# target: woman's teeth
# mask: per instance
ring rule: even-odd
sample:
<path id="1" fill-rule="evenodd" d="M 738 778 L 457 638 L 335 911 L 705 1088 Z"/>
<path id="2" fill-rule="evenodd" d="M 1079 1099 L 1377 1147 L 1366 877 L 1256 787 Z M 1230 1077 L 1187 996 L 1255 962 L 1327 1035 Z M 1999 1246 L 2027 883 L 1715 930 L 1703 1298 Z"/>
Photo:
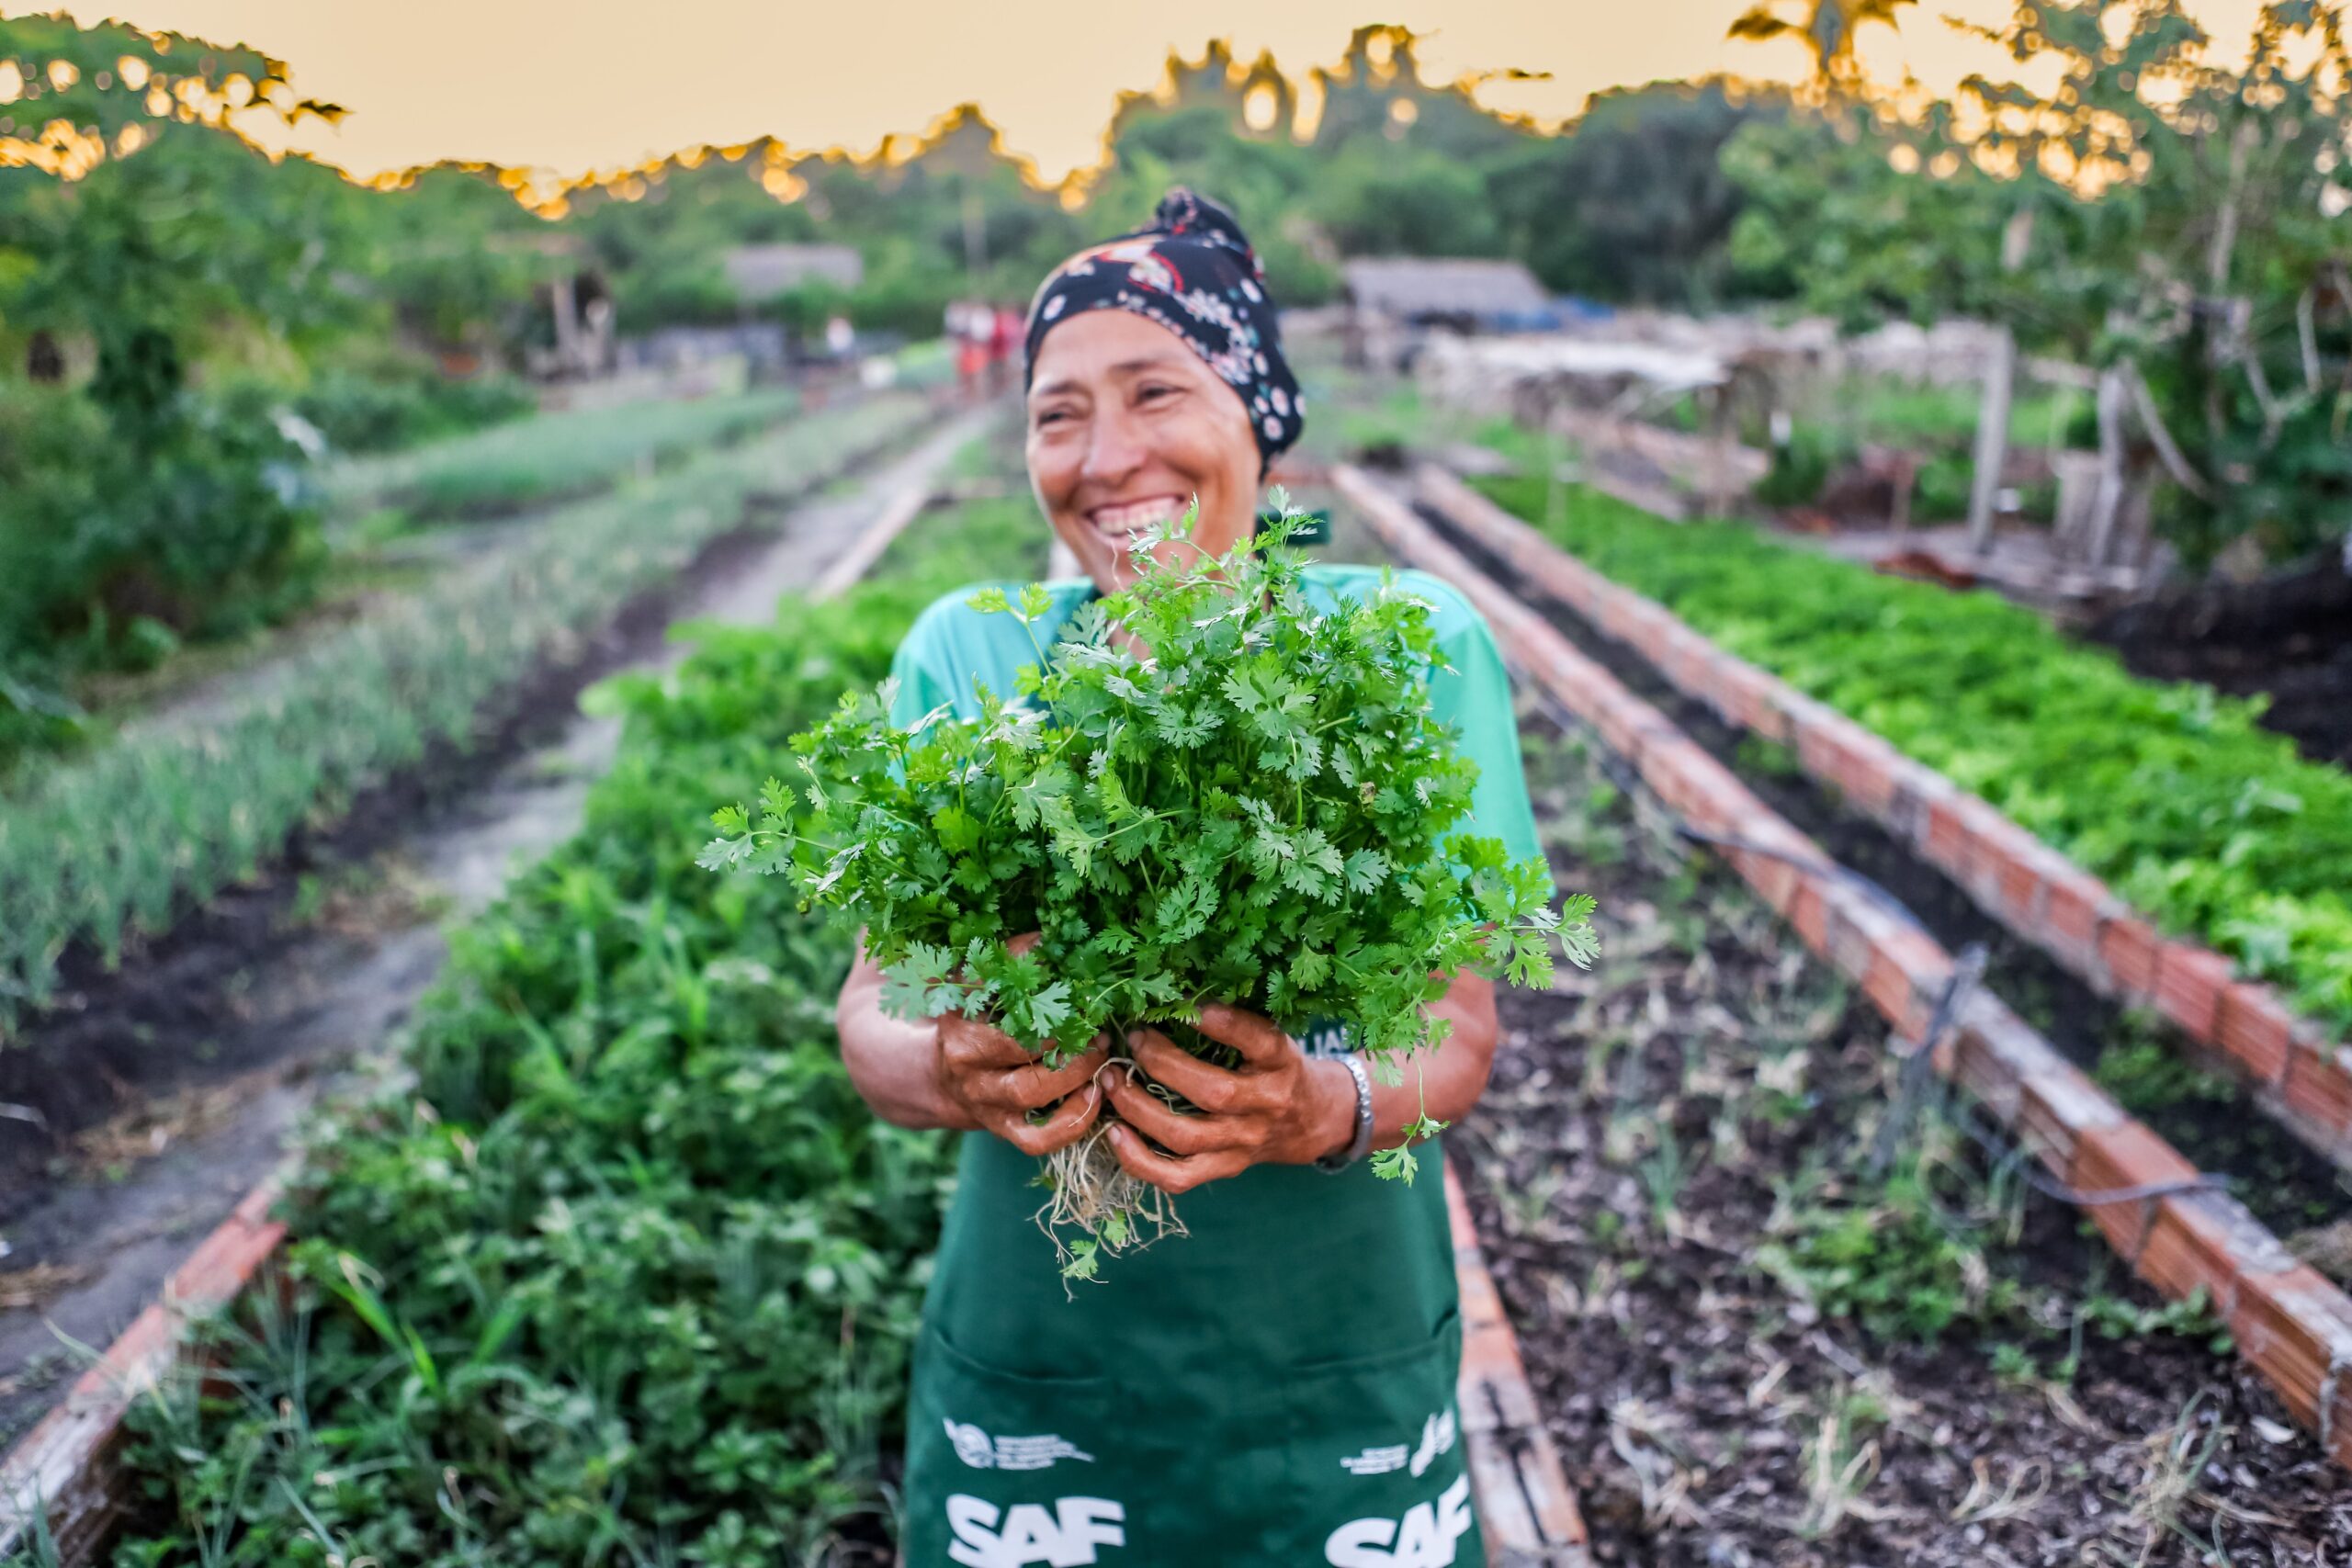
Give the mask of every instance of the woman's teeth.
<path id="1" fill-rule="evenodd" d="M 1098 508 L 1090 513 L 1090 521 L 1098 532 L 1114 540 L 1123 542 L 1134 533 L 1180 515 L 1182 502 L 1172 497 L 1162 497 Z"/>

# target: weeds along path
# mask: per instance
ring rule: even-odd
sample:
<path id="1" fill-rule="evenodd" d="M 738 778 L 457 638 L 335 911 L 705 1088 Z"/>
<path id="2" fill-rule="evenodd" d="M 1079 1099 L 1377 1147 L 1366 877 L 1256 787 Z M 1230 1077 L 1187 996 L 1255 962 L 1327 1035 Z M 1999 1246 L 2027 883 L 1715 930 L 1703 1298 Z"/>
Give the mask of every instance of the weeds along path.
<path id="1" fill-rule="evenodd" d="M 71 1342 L 103 1346 L 146 1304 L 190 1247 L 277 1161 L 288 1138 L 323 1088 L 352 1061 L 378 1052 L 442 968 L 447 918 L 473 919 L 504 886 L 510 867 L 533 862 L 577 831 L 591 784 L 611 763 L 621 723 L 609 710 L 572 715 L 539 742 L 379 841 L 365 858 L 305 877 L 266 950 L 230 978 L 231 993 L 209 1012 L 184 999 L 201 1029 L 162 1032 L 142 1045 L 153 1070 L 106 1120 L 61 1141 L 45 1173 L 23 1167 L 5 1206 L 10 1253 L 0 1263 L 0 1440 L 23 1428 L 81 1364 Z M 675 622 L 709 638 L 766 621 L 782 594 L 813 579 L 857 541 L 876 514 L 918 500 L 990 417 L 986 412 L 950 419 L 910 451 L 834 492 L 795 507 L 771 543 L 738 553 L 670 610 Z M 662 643 L 659 624 L 643 629 L 627 668 L 658 671 L 685 656 L 688 642 Z M 95 1072 L 95 1063 L 69 1055 L 45 1063 L 53 1073 Z"/>

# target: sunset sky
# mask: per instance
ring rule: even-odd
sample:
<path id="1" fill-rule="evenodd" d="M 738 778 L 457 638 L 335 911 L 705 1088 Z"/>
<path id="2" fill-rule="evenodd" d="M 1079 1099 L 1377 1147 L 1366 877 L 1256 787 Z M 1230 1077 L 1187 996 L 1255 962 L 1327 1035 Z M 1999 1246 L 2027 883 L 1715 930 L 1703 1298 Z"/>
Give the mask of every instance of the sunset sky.
<path id="1" fill-rule="evenodd" d="M 1759 77 L 1802 73 L 1807 58 L 1795 43 L 1735 44 L 1724 37 L 1739 0 L 1390 0 L 1381 11 L 1352 0 L 1221 0 L 1154 7 L 1057 0 L 908 0 L 818 5 L 793 0 L 116 0 L 64 9 L 85 23 L 108 17 L 258 49 L 289 62 L 296 88 L 352 111 L 340 127 L 307 126 L 292 141 L 360 175 L 446 158 L 479 159 L 571 175 L 632 164 L 684 147 L 776 135 L 797 149 L 870 149 L 889 132 L 919 131 L 956 102 L 977 100 L 1048 180 L 1093 161 L 1116 92 L 1152 85 L 1170 47 L 1195 57 L 1209 38 L 1227 38 L 1245 62 L 1267 48 L 1292 73 L 1336 59 L 1355 24 L 1395 20 L 1426 33 L 1424 73 L 1437 81 L 1508 66 L 1551 73 L 1549 82 L 1494 85 L 1480 95 L 1489 105 L 1556 118 L 1576 113 L 1598 89 L 1727 70 Z M 2008 0 L 1928 0 L 1906 12 L 1901 33 L 1868 29 L 1862 52 L 1874 79 L 1897 82 L 1908 71 L 1939 93 L 1973 69 L 1999 73 L 2006 58 L 1948 26 L 1946 14 L 1989 23 L 2007 15 Z M 2189 0 L 2224 51 L 2239 52 L 2259 0 Z"/>

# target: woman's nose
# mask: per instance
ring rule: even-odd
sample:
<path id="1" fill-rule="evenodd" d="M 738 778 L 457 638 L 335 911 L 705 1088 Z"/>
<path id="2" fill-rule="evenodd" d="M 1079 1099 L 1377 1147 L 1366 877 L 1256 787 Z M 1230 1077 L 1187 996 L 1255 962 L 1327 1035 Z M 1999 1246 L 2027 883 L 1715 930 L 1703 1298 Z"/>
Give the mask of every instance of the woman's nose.
<path id="1" fill-rule="evenodd" d="M 1083 476 L 1090 479 L 1114 483 L 1131 474 L 1147 457 L 1147 447 L 1126 410 L 1116 409 L 1099 413 L 1091 423 Z"/>

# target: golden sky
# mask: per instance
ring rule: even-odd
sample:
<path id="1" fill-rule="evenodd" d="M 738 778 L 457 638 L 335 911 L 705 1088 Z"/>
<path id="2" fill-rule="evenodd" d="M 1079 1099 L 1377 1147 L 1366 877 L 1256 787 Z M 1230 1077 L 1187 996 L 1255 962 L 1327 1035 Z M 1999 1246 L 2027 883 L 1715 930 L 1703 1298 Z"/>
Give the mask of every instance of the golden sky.
<path id="1" fill-rule="evenodd" d="M 1424 32 L 1424 74 L 1445 81 L 1467 72 L 1514 67 L 1552 73 L 1548 82 L 1494 85 L 1480 94 L 1491 105 L 1555 118 L 1573 114 L 1598 89 L 1727 70 L 1761 77 L 1802 73 L 1807 58 L 1795 43 L 1733 44 L 1723 36 L 1742 0 L 1204 0 L 1170 7 L 1098 0 L 677 0 L 653 6 L 639 0 L 117 0 L 63 9 L 85 23 L 107 17 L 259 49 L 289 62 L 297 89 L 352 111 L 340 127 L 306 126 L 291 141 L 360 175 L 452 157 L 575 173 L 631 165 L 686 146 L 777 136 L 797 149 L 874 148 L 887 133 L 920 130 L 955 103 L 976 99 L 1049 180 L 1094 160 L 1116 92 L 1152 85 L 1170 47 L 1196 58 L 1208 38 L 1226 37 L 1245 62 L 1267 48 L 1291 72 L 1336 59 L 1357 23 L 1393 20 Z M 1908 72 L 1939 93 L 1973 69 L 1999 73 L 2007 60 L 1946 24 L 1946 14 L 1988 24 L 2007 15 L 2009 0 L 1928 0 L 1907 11 L 1901 33 L 1866 29 L 1862 55 L 1874 79 L 1897 82 Z M 2238 53 L 2259 0 L 2188 0 L 2219 45 Z"/>

